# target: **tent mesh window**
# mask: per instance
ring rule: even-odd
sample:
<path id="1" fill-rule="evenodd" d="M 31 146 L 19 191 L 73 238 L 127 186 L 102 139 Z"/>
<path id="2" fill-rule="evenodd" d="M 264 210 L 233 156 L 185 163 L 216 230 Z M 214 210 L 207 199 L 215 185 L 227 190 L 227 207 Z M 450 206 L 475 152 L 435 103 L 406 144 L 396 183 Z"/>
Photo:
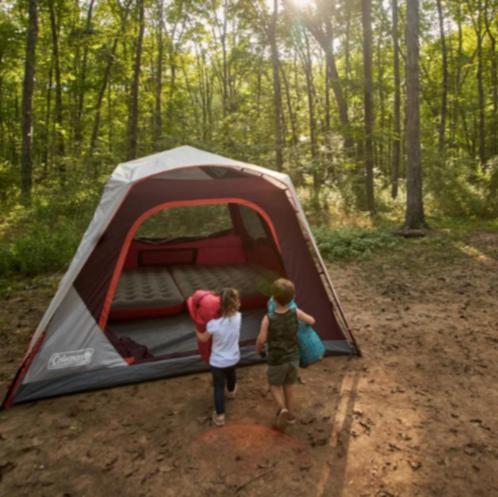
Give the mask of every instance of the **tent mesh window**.
<path id="1" fill-rule="evenodd" d="M 187 238 L 188 239 L 194 239 L 208 237 L 214 234 L 232 229 L 232 222 L 228 207 L 225 203 L 218 205 L 209 205 L 169 208 L 160 211 L 146 220 L 139 228 L 134 239 L 151 240 L 159 240 L 168 241 Z"/>
<path id="2" fill-rule="evenodd" d="M 239 206 L 242 222 L 247 233 L 249 237 L 253 240 L 263 239 L 267 238 L 267 233 L 264 225 L 260 217 L 257 212 L 251 209 L 244 206 Z"/>

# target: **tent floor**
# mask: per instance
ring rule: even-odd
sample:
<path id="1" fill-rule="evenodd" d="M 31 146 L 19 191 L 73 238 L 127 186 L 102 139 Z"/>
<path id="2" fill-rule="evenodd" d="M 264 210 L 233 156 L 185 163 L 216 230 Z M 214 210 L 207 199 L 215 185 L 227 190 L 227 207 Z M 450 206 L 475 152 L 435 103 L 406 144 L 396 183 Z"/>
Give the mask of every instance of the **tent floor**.
<path id="1" fill-rule="evenodd" d="M 194 325 L 187 312 L 176 316 L 111 322 L 107 327 L 110 331 L 118 337 L 128 337 L 138 344 L 145 345 L 151 354 L 156 358 L 181 354 L 184 355 L 197 354 L 197 341 L 194 331 Z M 259 331 L 261 320 L 265 313 L 265 309 L 253 309 L 242 312 L 242 324 L 240 340 L 241 344 L 248 341 L 255 340 Z"/>

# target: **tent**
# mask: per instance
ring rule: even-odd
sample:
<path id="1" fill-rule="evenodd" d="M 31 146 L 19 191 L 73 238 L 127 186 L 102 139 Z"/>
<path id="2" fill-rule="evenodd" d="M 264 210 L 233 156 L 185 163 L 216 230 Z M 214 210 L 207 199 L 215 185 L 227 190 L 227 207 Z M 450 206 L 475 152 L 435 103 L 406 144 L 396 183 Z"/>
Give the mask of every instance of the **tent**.
<path id="1" fill-rule="evenodd" d="M 3 403 L 3 407 L 41 398 L 205 370 L 208 366 L 199 358 L 195 336 L 185 303 L 188 296 L 198 288 L 238 287 L 242 295 L 241 365 L 261 362 L 253 347 L 268 296 L 268 284 L 279 275 L 295 281 L 297 303 L 317 318 L 316 330 L 324 342 L 328 354 L 358 354 L 359 350 L 351 333 L 291 181 L 285 174 L 223 157 L 188 146 L 183 146 L 121 164 L 116 168 L 104 188 L 101 200 L 75 255 L 34 335 L 21 365 Z"/>

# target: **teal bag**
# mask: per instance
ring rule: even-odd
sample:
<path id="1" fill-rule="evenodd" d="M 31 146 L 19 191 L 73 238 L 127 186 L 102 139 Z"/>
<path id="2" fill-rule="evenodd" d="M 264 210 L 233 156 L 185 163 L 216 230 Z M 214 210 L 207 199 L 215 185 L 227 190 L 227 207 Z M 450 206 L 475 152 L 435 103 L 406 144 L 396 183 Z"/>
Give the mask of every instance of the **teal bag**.
<path id="1" fill-rule="evenodd" d="M 301 321 L 298 321 L 298 343 L 300 358 L 300 367 L 305 368 L 321 360 L 325 353 L 325 348 L 320 338 L 314 329 L 309 325 Z M 270 298 L 267 305 L 269 315 L 275 312 L 276 305 L 272 297 Z M 289 309 L 297 309 L 297 305 L 293 299 L 288 305 Z"/>

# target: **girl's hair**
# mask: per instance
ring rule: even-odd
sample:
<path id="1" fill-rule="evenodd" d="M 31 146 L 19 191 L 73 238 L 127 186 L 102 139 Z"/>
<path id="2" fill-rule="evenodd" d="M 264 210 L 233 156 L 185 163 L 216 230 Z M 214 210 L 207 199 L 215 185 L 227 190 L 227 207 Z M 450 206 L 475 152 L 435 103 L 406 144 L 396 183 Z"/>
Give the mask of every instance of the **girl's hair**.
<path id="1" fill-rule="evenodd" d="M 234 288 L 223 288 L 220 293 L 221 299 L 221 317 L 228 317 L 234 314 L 239 310 L 240 306 L 240 298 L 238 290 Z"/>

